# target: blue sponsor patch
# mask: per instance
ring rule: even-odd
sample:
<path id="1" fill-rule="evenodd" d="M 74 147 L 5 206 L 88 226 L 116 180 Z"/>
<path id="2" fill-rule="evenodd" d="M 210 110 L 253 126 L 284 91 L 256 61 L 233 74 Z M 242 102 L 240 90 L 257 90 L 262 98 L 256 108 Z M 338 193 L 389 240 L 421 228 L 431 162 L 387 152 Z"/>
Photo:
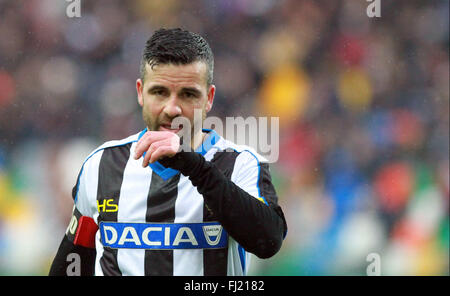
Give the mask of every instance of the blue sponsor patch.
<path id="1" fill-rule="evenodd" d="M 99 226 L 101 239 L 103 246 L 112 248 L 155 249 L 199 249 L 226 248 L 228 241 L 228 235 L 221 225 L 217 222 L 193 223 L 129 223 L 107 222 L 101 222 Z"/>

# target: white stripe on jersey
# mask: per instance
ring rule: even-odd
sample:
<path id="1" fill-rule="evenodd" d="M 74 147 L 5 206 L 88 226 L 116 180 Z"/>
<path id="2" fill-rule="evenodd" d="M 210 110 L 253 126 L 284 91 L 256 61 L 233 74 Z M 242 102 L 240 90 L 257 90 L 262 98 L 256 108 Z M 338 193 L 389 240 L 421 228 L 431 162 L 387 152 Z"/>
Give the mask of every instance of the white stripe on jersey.
<path id="1" fill-rule="evenodd" d="M 98 214 L 96 206 L 97 191 L 98 181 L 98 173 L 100 161 L 102 156 L 103 150 L 101 150 L 96 153 L 89 156 L 87 160 L 83 165 L 81 174 L 80 176 L 79 185 L 76 196 L 75 204 L 77 208 L 82 215 L 87 216 L 93 217 L 97 223 Z"/>
<path id="2" fill-rule="evenodd" d="M 130 157 L 125 168 L 120 192 L 118 218 L 118 222 L 146 223 L 147 198 L 152 176 L 152 170 L 147 168 L 142 168 L 142 160 L 134 160 L 134 150 L 137 143 L 133 143 L 130 149 Z M 118 249 L 117 258 L 119 268 L 123 275 L 144 275 L 144 266 L 145 250 L 139 249 Z"/>
<path id="3" fill-rule="evenodd" d="M 181 175 L 178 185 L 178 196 L 175 205 L 175 218 L 174 223 L 199 223 L 203 222 L 203 197 L 192 184 L 188 177 Z M 173 252 L 173 274 L 176 276 L 185 276 L 189 275 L 198 276 L 203 276 L 203 249 L 190 249 L 192 250 L 175 249 Z"/>
<path id="4" fill-rule="evenodd" d="M 96 247 L 96 251 L 95 268 L 94 275 L 97 276 L 104 276 L 103 271 L 100 264 L 100 260 L 103 254 L 104 250 L 103 246 L 100 240 L 100 231 L 98 231 L 97 230 L 95 243 Z"/>

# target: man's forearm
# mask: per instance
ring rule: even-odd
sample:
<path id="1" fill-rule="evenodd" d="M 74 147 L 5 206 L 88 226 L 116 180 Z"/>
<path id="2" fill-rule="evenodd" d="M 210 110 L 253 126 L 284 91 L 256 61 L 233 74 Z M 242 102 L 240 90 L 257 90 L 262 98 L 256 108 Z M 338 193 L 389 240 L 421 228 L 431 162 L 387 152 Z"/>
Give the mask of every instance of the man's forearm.
<path id="1" fill-rule="evenodd" d="M 207 207 L 211 210 L 218 220 L 227 231 L 229 235 L 247 250 L 261 258 L 267 258 L 273 256 L 280 248 L 282 243 L 283 237 L 287 227 L 281 209 L 276 205 L 271 204 L 265 205 L 225 177 L 214 164 L 205 160 L 200 154 L 192 152 L 181 152 L 171 158 L 166 158 L 159 161 L 165 166 L 173 168 L 188 176 L 192 183 L 203 196 Z"/>
<path id="2" fill-rule="evenodd" d="M 49 276 L 65 276 L 70 275 L 67 270 L 69 266 L 72 262 L 69 257 L 70 254 L 76 254 L 79 256 L 80 260 L 78 268 L 80 272 L 79 275 L 83 276 L 87 276 L 94 275 L 94 265 L 96 253 L 96 250 L 92 248 L 88 248 L 76 245 L 74 245 L 65 235 L 53 261 L 49 272 Z"/>

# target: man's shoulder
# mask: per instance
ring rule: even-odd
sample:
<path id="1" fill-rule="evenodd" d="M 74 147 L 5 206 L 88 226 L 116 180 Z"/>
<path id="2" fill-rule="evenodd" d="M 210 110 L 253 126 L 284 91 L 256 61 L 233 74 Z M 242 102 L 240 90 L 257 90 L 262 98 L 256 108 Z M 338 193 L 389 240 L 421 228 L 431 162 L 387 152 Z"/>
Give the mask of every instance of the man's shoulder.
<path id="1" fill-rule="evenodd" d="M 134 134 L 125 138 L 117 140 L 111 140 L 104 143 L 96 149 L 98 150 L 110 148 L 120 147 L 138 141 L 139 135 L 141 133 L 138 133 Z"/>
<path id="2" fill-rule="evenodd" d="M 237 144 L 233 142 L 222 137 L 220 137 L 220 139 L 214 146 L 218 151 L 223 152 L 229 152 L 237 154 L 239 157 L 243 158 L 247 158 L 250 160 L 254 159 L 259 163 L 267 163 L 268 161 L 265 157 L 261 155 L 252 147 L 247 145 L 241 144 Z"/>
<path id="3" fill-rule="evenodd" d="M 137 133 L 122 139 L 116 140 L 112 140 L 105 142 L 101 145 L 94 149 L 86 158 L 85 162 L 86 162 L 99 152 L 104 150 L 107 149 L 113 149 L 123 147 L 138 141 L 139 133 Z"/>

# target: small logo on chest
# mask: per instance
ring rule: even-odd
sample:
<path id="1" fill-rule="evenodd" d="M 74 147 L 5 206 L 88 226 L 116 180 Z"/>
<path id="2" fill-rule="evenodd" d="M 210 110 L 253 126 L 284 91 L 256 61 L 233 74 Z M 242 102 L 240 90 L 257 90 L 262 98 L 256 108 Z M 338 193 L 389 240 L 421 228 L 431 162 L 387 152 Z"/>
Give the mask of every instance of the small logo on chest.
<path id="1" fill-rule="evenodd" d="M 101 201 L 97 200 L 97 208 L 99 213 L 102 212 L 117 212 L 118 210 L 118 205 L 116 204 L 114 204 L 114 199 L 112 198 L 110 199 L 104 199 Z"/>

